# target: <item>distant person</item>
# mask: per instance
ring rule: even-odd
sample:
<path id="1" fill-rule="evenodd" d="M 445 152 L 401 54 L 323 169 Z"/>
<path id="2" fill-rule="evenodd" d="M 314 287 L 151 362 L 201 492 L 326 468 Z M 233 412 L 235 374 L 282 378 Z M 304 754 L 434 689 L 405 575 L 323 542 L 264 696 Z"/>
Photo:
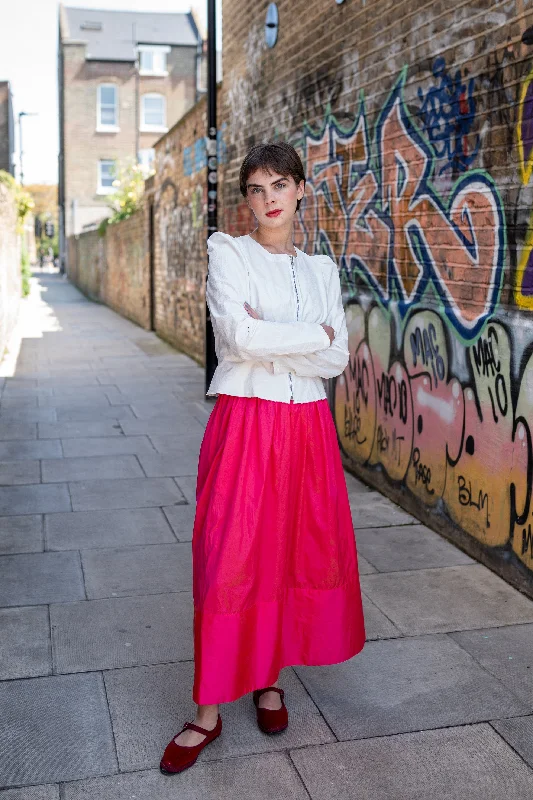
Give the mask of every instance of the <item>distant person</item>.
<path id="1" fill-rule="evenodd" d="M 193 700 L 198 704 L 194 723 L 188 722 L 166 747 L 159 768 L 167 774 L 180 772 L 194 764 L 201 750 L 222 732 L 219 706 L 252 692 L 259 729 L 270 735 L 288 727 L 288 713 L 278 680 L 280 669 L 292 665 L 326 665 L 348 660 L 364 648 L 365 634 L 354 532 L 336 431 L 322 379 L 340 375 L 348 364 L 348 337 L 337 266 L 328 255 L 307 255 L 293 245 L 295 216 L 304 195 L 305 175 L 299 155 L 290 145 L 278 142 L 253 146 L 240 168 L 240 187 L 258 223 L 253 233 L 235 238 L 219 231 L 208 239 L 209 267 L 206 297 L 213 322 L 218 366 L 207 394 L 217 396 L 201 445 L 197 484 L 197 506 L 193 530 L 194 668 Z"/>

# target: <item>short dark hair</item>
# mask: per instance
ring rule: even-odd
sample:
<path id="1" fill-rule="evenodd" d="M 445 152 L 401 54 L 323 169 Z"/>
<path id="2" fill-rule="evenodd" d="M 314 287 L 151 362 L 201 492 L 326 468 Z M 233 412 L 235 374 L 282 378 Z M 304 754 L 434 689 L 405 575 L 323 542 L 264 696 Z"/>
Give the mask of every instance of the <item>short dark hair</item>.
<path id="1" fill-rule="evenodd" d="M 303 180 L 305 185 L 305 174 L 301 159 L 294 147 L 286 142 L 270 142 L 254 145 L 247 154 L 242 163 L 239 176 L 241 193 L 245 198 L 247 194 L 247 182 L 250 175 L 258 169 L 262 169 L 269 173 L 275 172 L 286 177 L 291 176 L 297 185 Z M 302 201 L 298 199 L 296 209 L 298 210 Z"/>

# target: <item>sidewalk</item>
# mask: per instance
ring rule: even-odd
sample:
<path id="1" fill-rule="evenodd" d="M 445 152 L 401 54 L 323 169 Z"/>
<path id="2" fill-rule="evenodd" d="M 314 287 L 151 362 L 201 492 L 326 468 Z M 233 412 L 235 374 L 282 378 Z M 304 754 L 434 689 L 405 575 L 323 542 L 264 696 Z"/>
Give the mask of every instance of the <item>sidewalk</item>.
<path id="1" fill-rule="evenodd" d="M 270 738 L 257 730 L 251 695 L 222 707 L 224 734 L 202 753 L 196 766 L 179 776 L 163 776 L 157 768 L 164 745 L 194 713 L 191 693 L 193 664 L 190 538 L 194 513 L 195 471 L 200 443 L 211 405 L 203 400 L 204 373 L 194 362 L 104 306 L 93 304 L 57 275 L 41 273 L 22 315 L 23 338 L 16 366 L 13 352 L 0 369 L 0 437 L 0 790 L 0 800 L 265 800 L 464 800 L 530 800 L 533 795 L 533 603 L 392 503 L 347 475 L 357 536 L 369 642 L 360 656 L 336 666 L 287 668 L 280 674 L 291 719 L 288 731 Z"/>

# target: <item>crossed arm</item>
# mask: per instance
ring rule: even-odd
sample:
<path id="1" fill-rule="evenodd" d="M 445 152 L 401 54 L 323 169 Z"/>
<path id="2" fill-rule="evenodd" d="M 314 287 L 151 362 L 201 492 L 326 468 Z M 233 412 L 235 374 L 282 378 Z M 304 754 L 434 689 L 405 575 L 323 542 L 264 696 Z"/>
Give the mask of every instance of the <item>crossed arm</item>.
<path id="1" fill-rule="evenodd" d="M 336 266 L 332 262 L 332 273 L 328 288 L 328 313 L 325 325 L 335 330 L 335 338 L 332 343 L 327 331 L 321 324 L 304 322 L 284 323 L 261 320 L 255 312 L 252 316 L 245 307 L 242 288 L 247 286 L 247 271 L 240 252 L 230 237 L 214 233 L 208 241 L 209 269 L 206 291 L 206 296 L 215 330 L 226 346 L 227 352 L 225 357 L 235 361 L 253 360 L 267 362 L 274 374 L 292 372 L 297 375 L 312 377 L 332 377 L 341 373 L 348 362 L 347 333 L 340 291 L 340 283 Z"/>

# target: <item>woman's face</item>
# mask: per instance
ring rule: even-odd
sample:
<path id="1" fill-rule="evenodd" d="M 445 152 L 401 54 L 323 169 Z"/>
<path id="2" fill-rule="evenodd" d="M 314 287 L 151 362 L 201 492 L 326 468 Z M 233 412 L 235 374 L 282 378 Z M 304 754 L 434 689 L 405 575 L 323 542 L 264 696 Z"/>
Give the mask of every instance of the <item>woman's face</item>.
<path id="1" fill-rule="evenodd" d="M 271 228 L 278 228 L 293 222 L 297 201 L 304 196 L 304 180 L 297 184 L 291 175 L 286 177 L 274 172 L 268 172 L 263 169 L 259 169 L 250 174 L 247 183 L 247 200 L 250 207 L 260 225 Z"/>

